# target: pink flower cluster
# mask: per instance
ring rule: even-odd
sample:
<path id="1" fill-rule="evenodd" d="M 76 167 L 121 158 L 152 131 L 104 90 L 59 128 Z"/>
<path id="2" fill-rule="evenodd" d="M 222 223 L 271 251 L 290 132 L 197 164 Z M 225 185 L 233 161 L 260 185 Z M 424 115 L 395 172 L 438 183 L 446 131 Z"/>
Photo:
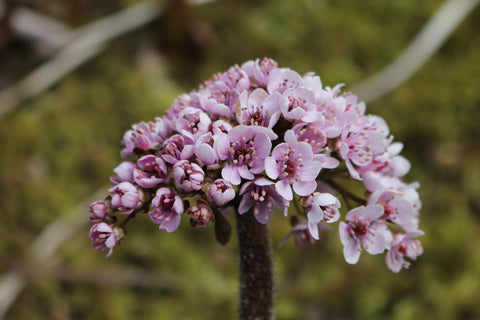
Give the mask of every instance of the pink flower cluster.
<path id="1" fill-rule="evenodd" d="M 297 242 L 318 240 L 326 225 L 340 220 L 341 201 L 350 210 L 339 225 L 340 239 L 344 247 L 344 255 L 347 263 L 356 264 L 363 249 L 370 254 L 386 253 L 386 264 L 393 272 L 398 272 L 422 253 L 422 246 L 414 238 L 423 234 L 418 227 L 418 211 L 421 205 L 417 191 L 418 184 L 406 184 L 401 178 L 410 170 L 410 164 L 400 153 L 403 144 L 394 141 L 383 118 L 365 114 L 365 105 L 349 92 L 341 93 L 341 84 L 332 88 L 323 86 L 319 77 L 312 73 L 302 76 L 289 68 L 279 68 L 274 60 L 266 59 L 250 61 L 213 76 L 195 91 L 180 95 L 163 117 L 157 117 L 154 121 L 135 124 L 123 136 L 121 156 L 129 160 L 120 164 L 114 171 L 108 197 L 103 201 L 95 201 L 90 208 L 93 225 L 90 234 L 95 249 L 102 251 L 109 249 L 108 256 L 123 236 L 126 223 L 139 212 L 145 212 L 161 230 L 172 232 L 180 226 L 182 213 L 189 214 L 191 226 L 203 228 L 217 219 L 227 207 L 233 206 L 240 215 L 251 211 L 259 223 L 269 223 L 277 209 L 284 214 L 296 214 L 298 223 L 292 226 L 292 234 Z M 346 179 L 358 181 L 365 190 L 365 197 L 359 197 L 341 185 Z M 117 216 L 127 216 L 120 224 L 116 224 Z M 289 206 L 295 200 L 299 206 Z"/>

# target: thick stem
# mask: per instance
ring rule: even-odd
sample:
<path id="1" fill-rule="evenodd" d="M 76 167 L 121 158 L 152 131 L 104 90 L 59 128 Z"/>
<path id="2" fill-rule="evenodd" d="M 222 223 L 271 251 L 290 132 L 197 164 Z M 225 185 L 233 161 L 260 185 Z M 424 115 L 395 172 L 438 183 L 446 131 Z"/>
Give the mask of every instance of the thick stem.
<path id="1" fill-rule="evenodd" d="M 237 214 L 237 229 L 240 259 L 240 301 L 239 320 L 269 320 L 274 319 L 273 296 L 273 268 L 270 237 L 267 226 L 258 222 L 254 217 L 253 212 L 250 211 L 241 215 Z"/>

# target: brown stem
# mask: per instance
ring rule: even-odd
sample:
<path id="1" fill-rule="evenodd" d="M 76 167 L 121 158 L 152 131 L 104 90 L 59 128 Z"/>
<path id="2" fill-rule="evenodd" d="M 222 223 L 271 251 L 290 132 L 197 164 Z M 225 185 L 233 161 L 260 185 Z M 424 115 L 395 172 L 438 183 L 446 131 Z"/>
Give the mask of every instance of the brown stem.
<path id="1" fill-rule="evenodd" d="M 240 301 L 239 320 L 269 320 L 274 319 L 273 298 L 273 269 L 271 247 L 270 236 L 266 225 L 259 223 L 254 216 L 252 210 L 241 215 L 237 214 L 237 229 L 240 259 Z"/>

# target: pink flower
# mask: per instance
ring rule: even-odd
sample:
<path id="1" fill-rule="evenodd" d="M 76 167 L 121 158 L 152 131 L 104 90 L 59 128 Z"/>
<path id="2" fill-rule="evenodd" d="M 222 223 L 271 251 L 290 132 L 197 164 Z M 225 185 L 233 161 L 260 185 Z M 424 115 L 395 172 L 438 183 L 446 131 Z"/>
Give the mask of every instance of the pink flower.
<path id="1" fill-rule="evenodd" d="M 252 80 L 252 87 L 266 87 L 270 74 L 272 70 L 276 69 L 277 64 L 273 59 L 264 58 L 260 63 L 258 59 L 254 61 L 251 60 L 246 62 L 242 65 L 242 69 L 244 69 L 247 75 Z"/>
<path id="2" fill-rule="evenodd" d="M 124 234 L 123 230 L 120 228 L 112 228 L 112 226 L 106 223 L 102 222 L 93 225 L 90 230 L 89 237 L 93 241 L 92 246 L 94 249 L 103 252 L 108 249 L 110 250 L 105 257 L 110 257 L 116 244 L 123 238 Z"/>
<path id="3" fill-rule="evenodd" d="M 271 148 L 271 139 L 276 139 L 277 137 L 271 129 L 264 127 L 239 125 L 229 131 L 228 135 L 220 136 L 214 143 L 218 155 L 221 160 L 228 160 L 228 164 L 222 170 L 221 174 L 224 179 L 235 185 L 241 184 L 241 178 L 252 180 L 255 174 L 261 173 L 265 167 L 265 158 L 269 155 Z"/>
<path id="4" fill-rule="evenodd" d="M 423 253 L 423 248 L 418 240 L 411 240 L 411 239 L 425 234 L 421 231 L 416 231 L 414 232 L 410 232 L 406 234 L 395 234 L 394 238 L 390 244 L 390 248 L 387 253 L 386 258 L 386 262 L 389 269 L 396 273 L 398 273 L 402 268 L 402 267 L 407 269 L 410 265 L 410 262 L 406 261 L 404 257 L 414 260 Z"/>
<path id="5" fill-rule="evenodd" d="M 111 177 L 110 180 L 113 186 L 114 185 L 118 184 L 121 182 L 133 182 L 133 173 L 134 171 L 137 167 L 135 163 L 127 161 L 123 162 L 119 165 L 113 170 L 114 172 L 117 176 L 115 177 Z"/>
<path id="6" fill-rule="evenodd" d="M 293 129 L 295 133 L 297 140 L 301 142 L 305 142 L 311 145 L 313 153 L 317 153 L 323 151 L 327 143 L 327 139 L 326 135 L 322 130 L 324 121 L 316 121 L 318 122 L 308 124 L 304 123 L 300 123 L 294 126 Z"/>
<path id="7" fill-rule="evenodd" d="M 213 136 L 211 132 L 207 132 L 196 139 L 194 146 L 194 151 L 195 155 L 201 164 L 211 165 L 217 162 L 218 158 L 217 154 L 214 149 L 213 144 L 214 146 L 214 138 L 216 138 L 219 136 Z"/>
<path id="8" fill-rule="evenodd" d="M 152 188 L 158 186 L 159 184 L 167 181 L 167 176 L 168 174 L 166 165 L 162 158 L 152 155 L 146 155 L 138 160 L 137 163 L 139 168 L 135 169 L 133 173 L 134 180 L 140 187 L 145 188 Z"/>
<path id="9" fill-rule="evenodd" d="M 134 209 L 140 207 L 143 201 L 143 191 L 132 184 L 128 182 L 122 182 L 117 185 L 113 187 L 108 190 L 112 195 L 111 202 L 112 208 L 121 211 L 122 214 L 128 214 L 132 213 Z"/>
<path id="10" fill-rule="evenodd" d="M 212 202 L 219 206 L 223 206 L 235 198 L 235 192 L 231 184 L 227 181 L 223 179 L 217 179 L 208 187 L 207 196 L 210 202 Z"/>
<path id="11" fill-rule="evenodd" d="M 173 167 L 173 173 L 175 185 L 180 189 L 188 192 L 190 191 L 199 190 L 202 188 L 205 175 L 203 171 L 199 165 L 195 163 L 191 163 L 186 160 L 182 160 L 177 162 Z"/>
<path id="12" fill-rule="evenodd" d="M 93 214 L 89 216 L 89 220 L 92 222 L 98 223 L 104 221 L 108 216 L 108 204 L 104 201 L 94 201 L 90 206 L 90 212 Z"/>
<path id="13" fill-rule="evenodd" d="M 267 176 L 274 180 L 278 180 L 275 184 L 276 191 L 288 201 L 293 200 L 293 194 L 290 185 L 292 185 L 295 192 L 301 196 L 306 196 L 315 191 L 317 184 L 315 180 L 319 173 L 321 168 L 321 164 L 313 160 L 313 155 L 312 148 L 308 143 L 302 142 L 298 142 L 292 129 L 288 130 L 284 135 L 285 143 L 278 144 L 272 152 L 272 156 L 265 159 L 265 168 Z"/>
<path id="14" fill-rule="evenodd" d="M 271 94 L 278 91 L 281 95 L 288 89 L 295 89 L 303 84 L 303 80 L 301 76 L 296 72 L 290 69 L 286 68 L 278 68 L 272 70 L 269 76 L 267 87 L 267 91 Z"/>
<path id="15" fill-rule="evenodd" d="M 236 117 L 239 124 L 244 125 L 253 125 L 271 128 L 277 123 L 280 117 L 280 105 L 287 104 L 287 100 L 279 94 L 277 93 L 270 95 L 263 89 L 258 88 L 249 94 L 248 91 L 243 91 L 239 98 L 236 111 Z"/>
<path id="16" fill-rule="evenodd" d="M 209 221 L 215 221 L 215 216 L 208 205 L 206 201 L 202 199 L 198 199 L 196 205 L 189 208 L 188 212 L 191 216 L 190 223 L 193 227 L 200 228 L 206 228 Z"/>
<path id="17" fill-rule="evenodd" d="M 303 247 L 307 243 L 314 244 L 316 240 L 321 239 L 322 231 L 330 229 L 330 228 L 322 224 L 318 224 L 317 226 L 316 234 L 318 235 L 317 239 L 314 238 L 310 232 L 311 229 L 309 228 L 307 220 L 303 220 L 292 227 L 291 232 L 284 237 L 280 242 L 280 245 L 283 245 L 289 238 L 293 236 L 295 245 L 299 247 Z"/>
<path id="18" fill-rule="evenodd" d="M 254 207 L 253 213 L 257 221 L 264 224 L 269 222 L 273 215 L 275 207 L 284 212 L 285 217 L 286 216 L 289 202 L 278 193 L 273 186 L 273 182 L 263 177 L 259 177 L 252 181 L 245 182 L 240 189 L 240 195 L 243 195 L 239 206 L 238 211 L 241 215 Z"/>
<path id="19" fill-rule="evenodd" d="M 290 121 L 300 120 L 306 123 L 315 122 L 323 118 L 321 112 L 317 111 L 317 108 L 315 104 L 315 96 L 314 92 L 307 88 L 303 87 L 292 88 L 287 89 L 282 95 L 286 98 L 287 102 L 280 105 L 281 112 L 285 119 L 292 120 Z"/>
<path id="20" fill-rule="evenodd" d="M 159 229 L 169 232 L 172 232 L 177 229 L 180 223 L 181 219 L 180 215 L 183 214 L 184 210 L 183 202 L 180 196 L 176 195 L 171 189 L 166 187 L 163 187 L 158 189 L 155 196 L 152 200 L 152 204 L 153 210 L 149 214 L 150 218 L 154 223 L 159 224 Z"/>
<path id="21" fill-rule="evenodd" d="M 194 141 L 190 138 L 179 134 L 175 134 L 169 138 L 165 141 L 162 149 L 162 153 L 160 154 L 165 161 L 172 164 L 176 163 L 179 160 L 184 160 L 189 159 L 193 156 L 194 150 Z"/>
<path id="22" fill-rule="evenodd" d="M 304 204 L 301 204 L 306 207 L 306 209 L 308 220 L 308 225 L 310 233 L 314 239 L 319 240 L 318 227 L 318 223 L 323 220 L 330 223 L 338 220 L 340 216 L 338 208 L 340 208 L 340 201 L 335 197 L 329 193 L 314 192 L 312 195 L 308 196 Z"/>
<path id="23" fill-rule="evenodd" d="M 368 204 L 378 204 L 384 206 L 384 214 L 383 219 L 388 220 L 400 226 L 407 231 L 413 231 L 418 230 L 418 225 L 417 212 L 412 204 L 399 192 L 378 190 L 371 195 Z"/>
<path id="24" fill-rule="evenodd" d="M 344 247 L 344 256 L 347 263 L 354 264 L 358 262 L 361 252 L 361 246 L 363 246 L 367 252 L 373 255 L 383 253 L 386 247 L 385 234 L 387 232 L 385 224 L 377 221 L 384 213 L 382 205 L 373 205 L 366 207 L 362 206 L 352 210 L 347 214 L 346 219 L 348 223 L 341 222 L 339 227 L 340 237 L 342 243 Z"/>
<path id="25" fill-rule="evenodd" d="M 175 123 L 176 131 L 183 135 L 187 136 L 193 140 L 197 137 L 207 132 L 208 132 L 210 126 L 212 121 L 208 115 L 200 110 L 192 107 L 187 107 L 179 113 L 178 118 Z"/>
<path id="26" fill-rule="evenodd" d="M 132 130 L 128 130 L 124 135 L 122 143 L 125 148 L 122 152 L 122 157 L 130 157 L 135 154 L 139 154 L 145 151 L 157 148 L 156 147 L 159 143 L 156 130 L 156 124 L 153 122 L 144 123 L 146 122 L 141 122 L 132 126 Z"/>

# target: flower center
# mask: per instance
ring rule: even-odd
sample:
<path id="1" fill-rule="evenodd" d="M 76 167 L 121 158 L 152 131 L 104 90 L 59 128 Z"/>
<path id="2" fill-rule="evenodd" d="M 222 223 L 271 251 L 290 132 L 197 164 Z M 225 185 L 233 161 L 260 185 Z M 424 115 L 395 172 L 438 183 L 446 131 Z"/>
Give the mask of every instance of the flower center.
<path id="1" fill-rule="evenodd" d="M 261 126 L 263 124 L 264 120 L 263 114 L 258 110 L 251 115 L 249 121 L 251 125 L 257 125 Z"/>
<path id="2" fill-rule="evenodd" d="M 164 210 L 168 210 L 172 209 L 173 206 L 175 201 L 174 195 L 170 194 L 166 194 L 162 196 L 160 201 L 160 205 Z"/>
<path id="3" fill-rule="evenodd" d="M 229 189 L 227 185 L 222 181 L 217 181 L 216 183 L 215 181 L 215 185 L 217 189 L 217 190 L 221 191 L 223 193 L 228 189 Z"/>
<path id="4" fill-rule="evenodd" d="M 286 177 L 292 177 L 295 175 L 296 171 L 296 166 L 295 162 L 289 159 L 289 160 L 286 161 L 284 166 L 284 170 L 283 172 Z"/>
<path id="5" fill-rule="evenodd" d="M 363 236 L 368 233 L 368 229 L 366 225 L 358 221 L 357 220 L 354 224 L 353 228 L 352 228 L 354 233 L 358 236 Z"/>
<path id="6" fill-rule="evenodd" d="M 242 165 L 247 163 L 256 159 L 256 151 L 254 147 L 253 146 L 253 142 L 251 141 L 245 142 L 247 143 L 237 142 L 233 143 L 231 149 L 230 147 L 229 151 L 233 159 L 233 163 L 237 165 Z"/>

